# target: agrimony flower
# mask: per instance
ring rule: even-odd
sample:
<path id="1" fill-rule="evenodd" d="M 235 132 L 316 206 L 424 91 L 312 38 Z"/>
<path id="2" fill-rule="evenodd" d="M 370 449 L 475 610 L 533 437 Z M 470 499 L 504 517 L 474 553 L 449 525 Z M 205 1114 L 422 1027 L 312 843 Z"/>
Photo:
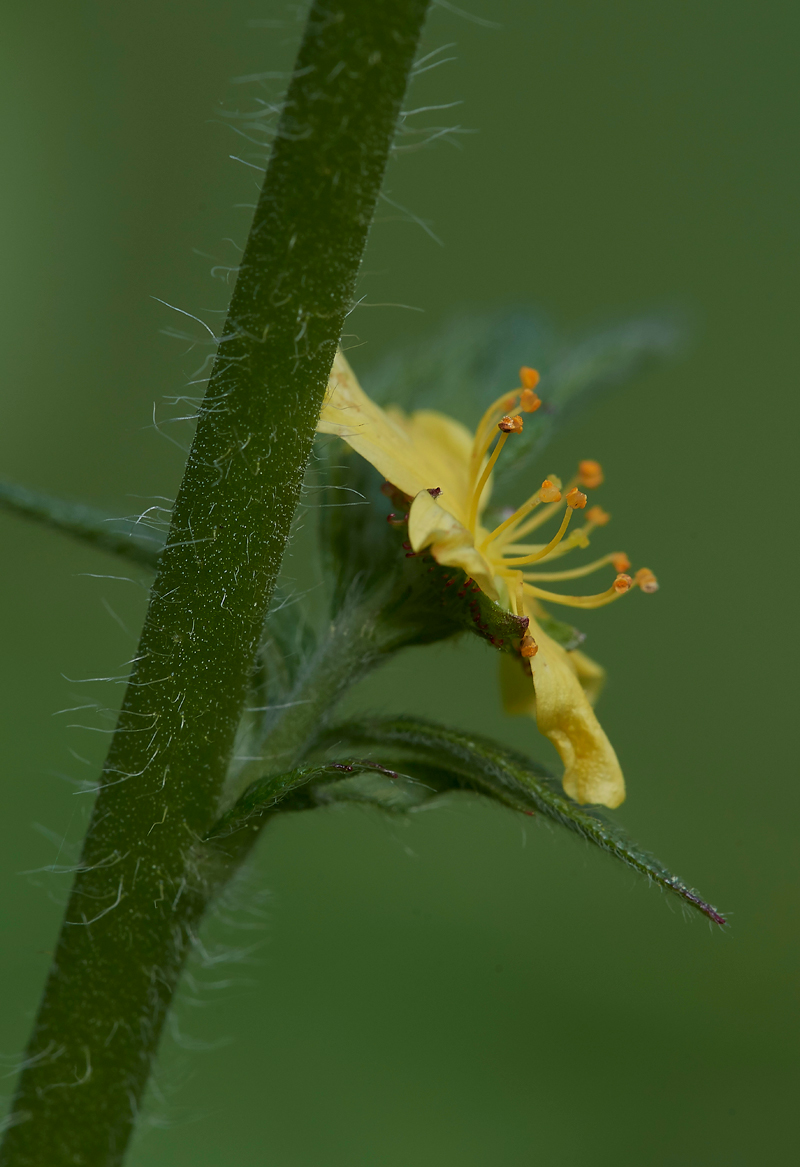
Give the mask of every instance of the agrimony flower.
<path id="1" fill-rule="evenodd" d="M 625 797 L 624 781 L 617 757 L 591 706 L 602 685 L 604 671 L 580 651 L 567 651 L 543 629 L 548 617 L 543 602 L 584 609 L 597 608 L 617 601 L 635 586 L 648 593 L 658 589 L 656 578 L 647 568 L 629 576 L 630 561 L 623 552 L 613 552 L 576 567 L 552 570 L 550 566 L 574 549 L 588 547 L 592 532 L 610 519 L 597 505 L 586 510 L 587 491 L 602 483 L 602 468 L 592 460 L 581 461 L 574 479 L 565 485 L 552 474 L 516 509 L 490 530 L 482 522 L 490 496 L 493 470 L 505 444 L 523 430 L 525 413 L 534 413 L 542 404 L 535 391 L 540 377 L 533 368 L 520 369 L 520 387 L 493 401 L 473 434 L 457 421 L 437 411 L 421 410 L 408 415 L 393 407 L 382 409 L 363 392 L 344 355 L 337 354 L 318 426 L 319 432 L 339 435 L 411 501 L 408 517 L 409 541 L 414 553 L 427 549 L 439 564 L 463 570 L 491 599 L 528 621 L 528 631 L 520 643 L 518 660 L 503 655 L 502 688 L 507 711 L 530 714 L 557 749 L 564 764 L 564 791 L 579 802 L 618 806 Z M 550 591 L 552 582 L 579 579 L 609 566 L 615 571 L 612 584 L 599 593 L 577 596 Z M 546 542 L 528 542 L 541 527 L 560 516 L 558 528 Z M 573 523 L 577 511 L 586 512 L 581 526 Z"/>

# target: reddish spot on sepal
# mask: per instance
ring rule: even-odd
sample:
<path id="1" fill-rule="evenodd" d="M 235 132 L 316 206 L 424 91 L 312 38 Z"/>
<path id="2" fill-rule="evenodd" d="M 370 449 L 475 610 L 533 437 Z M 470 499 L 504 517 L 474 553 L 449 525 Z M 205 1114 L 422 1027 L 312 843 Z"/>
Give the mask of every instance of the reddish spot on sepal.
<path id="1" fill-rule="evenodd" d="M 439 497 L 442 493 L 442 489 L 437 487 L 438 488 L 428 488 L 427 491 L 431 496 L 431 497 L 435 499 Z"/>

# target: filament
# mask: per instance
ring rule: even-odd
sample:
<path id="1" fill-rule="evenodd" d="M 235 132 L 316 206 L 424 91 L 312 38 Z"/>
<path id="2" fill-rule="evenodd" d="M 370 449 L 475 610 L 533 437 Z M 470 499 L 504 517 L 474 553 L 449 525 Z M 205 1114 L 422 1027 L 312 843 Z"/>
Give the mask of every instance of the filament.
<path id="1" fill-rule="evenodd" d="M 514 538 L 519 538 L 529 533 L 545 523 L 558 509 L 558 503 L 557 502 L 547 506 L 540 512 L 532 518 L 523 523 L 521 527 L 513 532 Z M 564 496 L 577 485 L 578 479 L 574 477 L 562 491 Z"/>
<path id="2" fill-rule="evenodd" d="M 570 607 L 585 609 L 595 609 L 606 605 L 615 601 L 629 589 L 621 590 L 613 586 L 606 591 L 592 596 L 570 596 L 547 591 L 526 583 L 524 587 L 526 593 L 540 599 Z"/>
<path id="3" fill-rule="evenodd" d="M 541 504 L 540 492 L 538 490 L 510 516 L 490 533 L 483 541 L 479 550 L 485 550 L 489 543 L 496 539 L 513 524 L 520 521 L 527 514 Z"/>
<path id="4" fill-rule="evenodd" d="M 559 529 L 553 539 L 540 550 L 538 552 L 522 557 L 509 560 L 503 558 L 502 562 L 506 565 L 511 566 L 523 566 L 544 559 L 562 539 L 570 522 L 573 512 L 573 508 L 568 506 L 566 510 Z"/>
<path id="5" fill-rule="evenodd" d="M 590 574 L 608 564 L 613 564 L 621 553 L 611 553 L 580 567 L 569 570 L 550 572 L 525 573 L 525 580 L 564 580 L 580 578 Z"/>
<path id="6" fill-rule="evenodd" d="M 483 471 L 473 492 L 470 503 L 467 526 L 470 531 L 474 530 L 481 494 L 503 447 L 509 435 L 505 433 L 501 433 L 496 446 Z"/>

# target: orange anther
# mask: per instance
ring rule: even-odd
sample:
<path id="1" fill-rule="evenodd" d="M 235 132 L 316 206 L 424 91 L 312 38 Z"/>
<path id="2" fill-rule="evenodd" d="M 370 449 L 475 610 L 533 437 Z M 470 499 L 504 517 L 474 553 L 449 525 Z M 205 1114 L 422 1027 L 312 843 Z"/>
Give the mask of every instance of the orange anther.
<path id="1" fill-rule="evenodd" d="M 520 407 L 524 412 L 531 413 L 539 409 L 542 403 L 537 394 L 530 389 L 524 388 L 520 396 Z"/>
<path id="2" fill-rule="evenodd" d="M 523 429 L 523 420 L 521 416 L 517 415 L 515 416 L 504 416 L 498 424 L 498 429 L 502 432 L 507 434 L 514 433 L 520 433 Z"/>
<path id="3" fill-rule="evenodd" d="M 601 465 L 597 461 L 591 460 L 584 460 L 579 463 L 578 473 L 581 485 L 589 489 L 593 489 L 599 486 L 603 481 L 603 473 Z"/>
<path id="4" fill-rule="evenodd" d="M 528 390 L 532 390 L 536 388 L 540 380 L 540 375 L 536 369 L 524 366 L 519 369 L 520 381 L 523 387 Z"/>
<path id="5" fill-rule="evenodd" d="M 619 593 L 627 592 L 631 588 L 633 581 L 629 575 L 622 573 L 617 575 L 612 586 Z"/>
<path id="6" fill-rule="evenodd" d="M 646 568 L 642 568 L 637 571 L 634 581 L 644 593 L 651 594 L 655 592 L 659 589 L 659 584 L 657 578 L 651 570 Z"/>
<path id="7" fill-rule="evenodd" d="M 595 505 L 586 512 L 586 520 L 596 526 L 602 526 L 607 524 L 610 520 L 611 516 L 599 506 Z"/>
<path id="8" fill-rule="evenodd" d="M 609 558 L 612 565 L 617 573 L 623 573 L 627 572 L 631 565 L 631 563 L 628 557 L 625 553 L 616 553 Z"/>
<path id="9" fill-rule="evenodd" d="M 576 488 L 572 488 L 568 493 L 566 497 L 566 501 L 568 506 L 574 509 L 582 509 L 586 506 L 587 496 Z"/>
<path id="10" fill-rule="evenodd" d="M 545 503 L 557 502 L 561 500 L 561 492 L 560 487 L 555 484 L 551 479 L 546 478 L 542 484 L 539 494 L 540 500 Z"/>
<path id="11" fill-rule="evenodd" d="M 530 659 L 538 653 L 538 646 L 533 637 L 528 634 L 525 635 L 520 644 L 520 652 L 523 658 Z"/>

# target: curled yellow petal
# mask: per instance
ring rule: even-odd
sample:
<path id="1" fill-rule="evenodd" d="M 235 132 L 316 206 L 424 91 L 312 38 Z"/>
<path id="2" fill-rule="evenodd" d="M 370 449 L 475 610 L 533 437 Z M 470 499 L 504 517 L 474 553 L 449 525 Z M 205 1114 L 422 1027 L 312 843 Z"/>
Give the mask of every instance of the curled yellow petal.
<path id="1" fill-rule="evenodd" d="M 417 494 L 412 503 L 409 515 L 409 540 L 415 552 L 429 547 L 433 556 L 441 565 L 461 568 L 493 600 L 498 600 L 498 593 L 490 566 L 476 548 L 471 533 L 425 489 Z"/>
<path id="2" fill-rule="evenodd" d="M 591 705 L 595 706 L 604 687 L 607 675 L 603 667 L 579 650 L 575 649 L 566 654 Z"/>
<path id="3" fill-rule="evenodd" d="M 563 784 L 566 793 L 580 803 L 598 803 L 612 808 L 621 804 L 625 797 L 624 778 L 615 752 L 594 713 L 567 652 L 543 632 L 532 617 L 529 629 L 540 649 L 531 661 L 538 729 L 553 742 L 564 764 Z"/>

